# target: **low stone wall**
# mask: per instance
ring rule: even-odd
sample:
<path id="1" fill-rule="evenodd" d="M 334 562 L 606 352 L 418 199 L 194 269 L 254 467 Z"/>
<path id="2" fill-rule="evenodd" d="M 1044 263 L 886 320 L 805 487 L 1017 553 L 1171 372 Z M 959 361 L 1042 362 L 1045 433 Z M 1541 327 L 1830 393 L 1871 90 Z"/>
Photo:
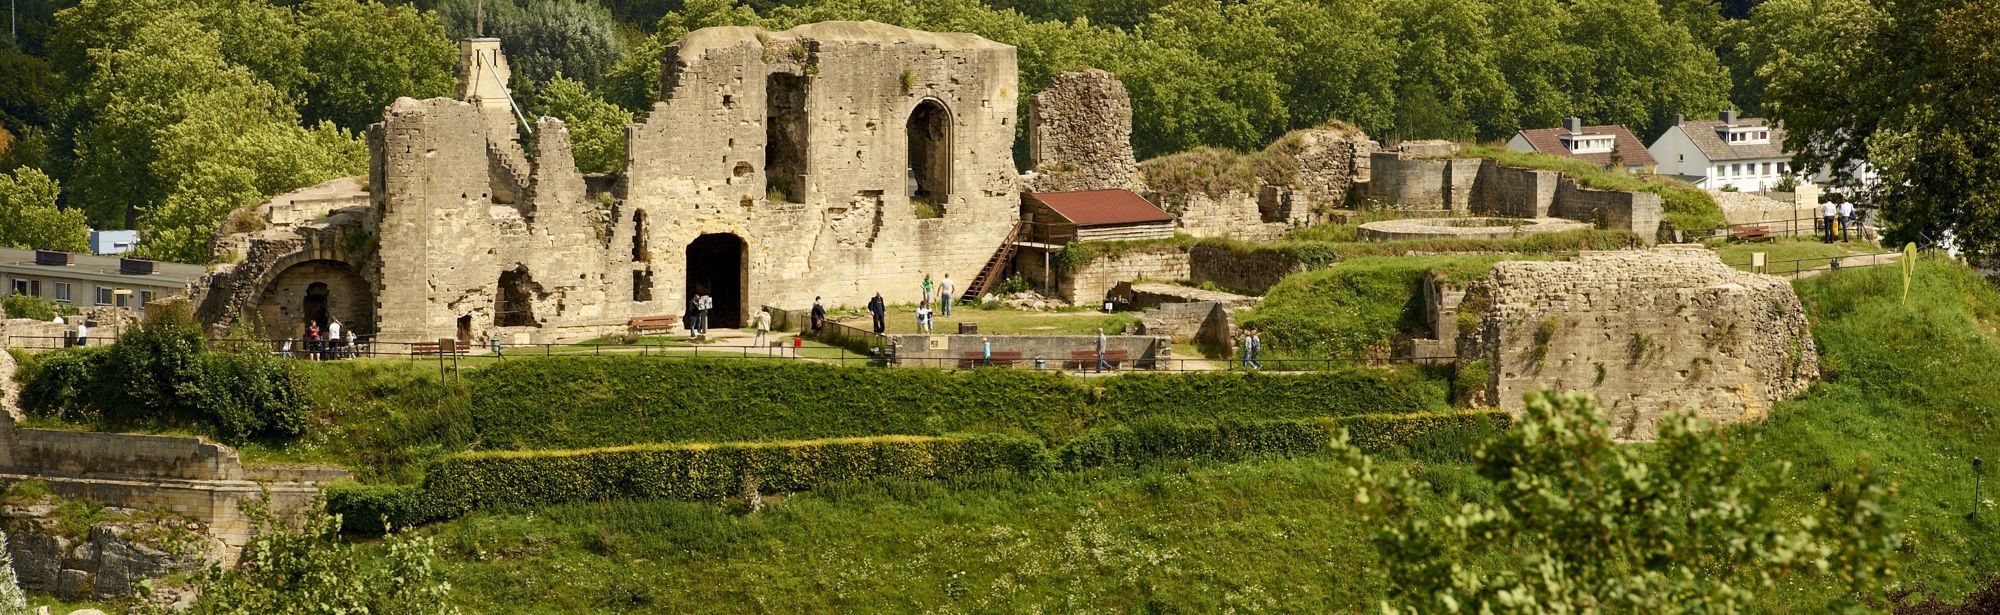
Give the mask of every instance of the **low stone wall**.
<path id="1" fill-rule="evenodd" d="M 1057 271 L 1056 292 L 1063 300 L 1076 304 L 1091 305 L 1102 301 L 1118 283 L 1144 279 L 1167 281 L 1190 280 L 1191 259 L 1187 247 L 1168 246 L 1159 248 L 1098 257 L 1077 271 Z"/>
<path id="2" fill-rule="evenodd" d="M 0 326 L 0 335 L 4 335 L 4 340 L 0 340 L 0 346 L 37 350 L 53 349 L 62 347 L 66 333 L 73 334 L 75 329 L 73 325 L 58 324 L 47 321 L 24 319 L 10 319 Z M 100 336 L 100 332 L 92 330 L 92 337 Z"/>
<path id="3" fill-rule="evenodd" d="M 1561 174 L 1554 171 L 1500 166 L 1495 160 L 1484 160 L 1482 167 L 1482 176 L 1474 211 L 1493 215 L 1523 218 L 1539 218 L 1551 216 L 1551 211 L 1556 195 Z"/>
<path id="4" fill-rule="evenodd" d="M 1257 241 L 1267 241 L 1281 238 L 1292 228 L 1288 222 L 1266 221 L 1266 209 L 1274 217 L 1291 215 L 1289 206 L 1281 207 L 1279 201 L 1289 198 L 1290 192 L 1274 188 L 1260 191 L 1264 197 L 1236 191 L 1229 192 L 1219 197 L 1202 194 L 1177 195 L 1172 197 L 1153 196 L 1153 200 L 1159 202 L 1175 215 L 1178 232 L 1197 237 L 1215 237 Z"/>
<path id="5" fill-rule="evenodd" d="M 64 431 L 43 429 L 19 429 L 14 433 L 12 471 L 23 473 L 41 473 L 68 475 L 97 475 L 138 479 L 245 480 L 244 471 L 234 452 L 221 445 L 190 437 Z"/>
<path id="6" fill-rule="evenodd" d="M 1285 277 L 1305 270 L 1305 265 L 1289 254 L 1273 250 L 1237 251 L 1229 246 L 1212 245 L 1197 245 L 1190 250 L 1190 281 L 1196 284 L 1211 283 L 1240 292 L 1261 295 Z"/>
<path id="7" fill-rule="evenodd" d="M 1095 350 L 1097 337 L 1091 336 L 958 335 L 892 334 L 888 337 L 897 367 L 958 367 L 966 353 L 981 353 L 983 340 L 991 340 L 993 352 L 1020 352 L 1023 358 L 1016 368 L 1034 369 L 1036 356 L 1045 359 L 1045 369 L 1061 369 L 1073 350 Z M 1108 335 L 1108 348 L 1126 350 L 1131 362 L 1123 367 L 1151 368 L 1156 361 L 1170 358 L 1171 339 L 1160 336 Z"/>
<path id="8" fill-rule="evenodd" d="M 1572 179 L 1565 177 L 1559 181 L 1557 195 L 1551 211 L 1554 216 L 1575 220 L 1592 221 L 1608 229 L 1629 230 L 1649 245 L 1656 240 L 1663 217 L 1663 200 L 1660 194 L 1645 192 L 1607 191 L 1582 188 Z"/>
<path id="9" fill-rule="evenodd" d="M 1197 344 L 1222 348 L 1229 347 L 1237 331 L 1231 306 L 1225 302 L 1202 301 L 1198 302 L 1164 304 L 1141 314 L 1141 322 L 1147 335 L 1164 336 L 1175 342 L 1193 342 Z"/>

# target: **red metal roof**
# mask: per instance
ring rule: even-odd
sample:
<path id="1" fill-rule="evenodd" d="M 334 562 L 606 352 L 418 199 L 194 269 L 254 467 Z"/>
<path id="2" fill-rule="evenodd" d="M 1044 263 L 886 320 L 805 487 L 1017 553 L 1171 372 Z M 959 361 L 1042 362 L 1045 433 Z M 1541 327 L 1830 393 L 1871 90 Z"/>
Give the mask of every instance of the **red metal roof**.
<path id="1" fill-rule="evenodd" d="M 1031 193 L 1026 195 L 1029 199 L 1042 203 L 1072 223 L 1079 225 L 1108 225 L 1168 221 L 1173 220 L 1171 215 L 1131 191 L 1122 189 L 1088 191 Z"/>

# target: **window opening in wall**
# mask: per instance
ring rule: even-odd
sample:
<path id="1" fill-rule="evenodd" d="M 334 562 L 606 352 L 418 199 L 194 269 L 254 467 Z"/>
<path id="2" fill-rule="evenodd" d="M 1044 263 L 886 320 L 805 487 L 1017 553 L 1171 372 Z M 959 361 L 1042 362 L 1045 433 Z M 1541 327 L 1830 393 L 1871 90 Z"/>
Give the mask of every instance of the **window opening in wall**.
<path id="1" fill-rule="evenodd" d="M 468 315 L 458 317 L 456 325 L 457 340 L 463 342 L 470 342 L 472 338 L 472 316 Z"/>
<path id="2" fill-rule="evenodd" d="M 737 328 L 744 325 L 745 285 L 747 266 L 745 242 L 735 234 L 705 234 L 690 243 L 686 251 L 687 262 L 684 304 L 698 292 L 710 295 L 713 299 L 713 306 L 708 316 L 710 328 Z"/>
<path id="3" fill-rule="evenodd" d="M 101 287 L 96 289 L 95 298 L 95 304 L 100 306 L 105 305 L 110 305 L 112 302 L 112 289 Z"/>
<path id="4" fill-rule="evenodd" d="M 633 222 L 633 236 L 631 257 L 634 262 L 650 262 L 652 258 L 648 245 L 648 228 L 645 210 L 639 209 L 634 211 Z"/>
<path id="5" fill-rule="evenodd" d="M 55 300 L 63 302 L 68 302 L 72 301 L 71 290 L 71 284 L 58 282 L 54 284 Z"/>
<path id="6" fill-rule="evenodd" d="M 11 281 L 10 295 L 25 295 L 29 294 L 29 280 L 15 279 Z"/>
<path id="7" fill-rule="evenodd" d="M 783 73 L 769 75 L 766 88 L 767 104 L 765 158 L 766 196 L 772 202 L 801 202 L 804 196 L 808 134 L 805 109 L 806 97 L 804 77 Z"/>
<path id="8" fill-rule="evenodd" d="M 909 196 L 918 218 L 936 218 L 945 215 L 952 187 L 951 182 L 952 123 L 949 111 L 939 102 L 933 99 L 925 99 L 913 110 L 907 123 L 909 175 Z"/>
<path id="9" fill-rule="evenodd" d="M 540 326 L 533 312 L 533 299 L 539 287 L 532 280 L 525 266 L 521 266 L 502 273 L 499 278 L 495 309 L 495 325 L 503 327 L 518 326 Z"/>
<path id="10" fill-rule="evenodd" d="M 648 302 L 653 300 L 653 289 L 652 272 L 648 270 L 634 270 L 632 274 L 632 301 L 637 302 Z"/>

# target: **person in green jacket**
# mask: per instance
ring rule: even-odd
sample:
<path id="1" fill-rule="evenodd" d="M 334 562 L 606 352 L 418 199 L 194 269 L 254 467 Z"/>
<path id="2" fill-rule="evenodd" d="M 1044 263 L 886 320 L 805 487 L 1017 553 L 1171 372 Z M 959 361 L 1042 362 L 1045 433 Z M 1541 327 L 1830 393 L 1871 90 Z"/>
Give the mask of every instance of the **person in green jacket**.
<path id="1" fill-rule="evenodd" d="M 922 294 L 919 303 L 921 304 L 930 302 L 932 295 L 933 283 L 930 274 L 926 273 L 921 283 L 921 288 Z"/>

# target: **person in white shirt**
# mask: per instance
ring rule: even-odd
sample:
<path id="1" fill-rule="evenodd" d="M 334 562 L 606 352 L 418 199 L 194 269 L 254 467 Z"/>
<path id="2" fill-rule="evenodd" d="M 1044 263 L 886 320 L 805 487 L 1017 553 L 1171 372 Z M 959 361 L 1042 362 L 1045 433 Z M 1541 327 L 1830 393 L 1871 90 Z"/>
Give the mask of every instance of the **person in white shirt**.
<path id="1" fill-rule="evenodd" d="M 1840 198 L 1836 195 L 1822 204 L 1823 227 L 1824 231 L 1823 243 L 1833 243 L 1835 239 L 1835 226 L 1837 222 L 1838 209 L 1835 201 Z"/>
<path id="2" fill-rule="evenodd" d="M 756 331 L 754 344 L 759 347 L 767 346 L 767 337 L 770 329 L 771 319 L 769 311 L 759 310 L 755 317 L 755 325 Z"/>
<path id="3" fill-rule="evenodd" d="M 930 332 L 932 329 L 932 310 L 928 301 L 922 302 L 916 312 L 917 323 L 921 332 Z"/>
<path id="4" fill-rule="evenodd" d="M 947 318 L 951 317 L 952 306 L 957 298 L 956 287 L 949 273 L 945 273 L 939 287 L 939 300 L 942 315 Z"/>
<path id="5" fill-rule="evenodd" d="M 343 339 L 341 334 L 342 328 L 341 323 L 336 319 L 330 319 L 326 338 L 328 343 L 326 345 L 329 351 L 326 358 L 338 358 L 342 352 L 340 345 Z"/>
<path id="6" fill-rule="evenodd" d="M 76 328 L 77 346 L 83 346 L 87 345 L 88 333 L 88 327 L 86 322 L 79 320 Z"/>
<path id="7" fill-rule="evenodd" d="M 1839 207 L 1839 215 L 1841 223 L 1841 241 L 1851 241 L 1850 234 L 1850 230 L 1855 222 L 1853 204 L 1849 201 L 1843 199 Z"/>

